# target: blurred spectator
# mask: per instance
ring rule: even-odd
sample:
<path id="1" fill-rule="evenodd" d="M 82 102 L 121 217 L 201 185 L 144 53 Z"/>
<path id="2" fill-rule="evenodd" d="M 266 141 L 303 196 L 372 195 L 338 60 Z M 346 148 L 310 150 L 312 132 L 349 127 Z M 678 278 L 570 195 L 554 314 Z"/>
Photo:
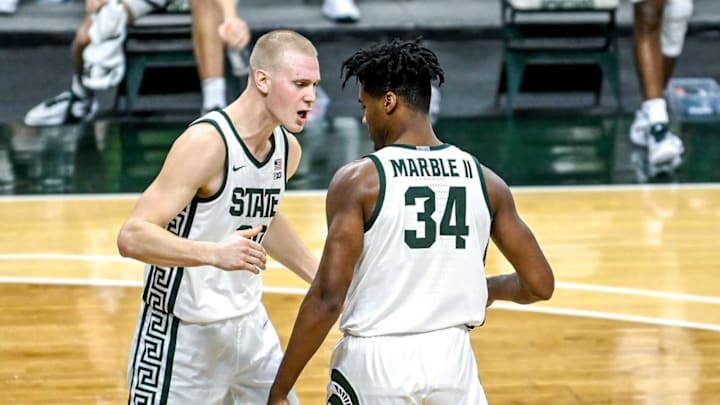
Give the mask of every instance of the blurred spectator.
<path id="1" fill-rule="evenodd" d="M 324 15 L 331 20 L 338 22 L 356 22 L 360 17 L 360 13 L 354 1 L 355 0 L 325 0 L 322 9 Z"/>
<path id="2" fill-rule="evenodd" d="M 647 147 L 649 163 L 654 166 L 669 165 L 673 168 L 679 165 L 684 148 L 682 142 L 678 136 L 670 132 L 667 104 L 663 96 L 663 91 L 672 73 L 676 59 L 681 53 L 688 22 L 693 10 L 693 0 L 634 0 L 634 35 L 637 70 L 643 94 L 643 102 L 641 108 L 637 111 L 630 129 L 630 139 L 636 145 Z"/>
<path id="3" fill-rule="evenodd" d="M 236 0 L 216 0 L 208 2 L 208 0 L 191 0 L 191 5 L 193 28 L 193 46 L 199 75 L 202 85 L 203 104 L 202 109 L 203 113 L 226 106 L 226 87 L 224 71 L 224 54 L 226 47 L 234 74 L 238 76 L 248 75 L 248 55 L 246 47 L 250 40 L 250 33 L 246 22 L 237 16 L 237 9 Z"/>
<path id="4" fill-rule="evenodd" d="M 70 89 L 32 108 L 25 116 L 25 124 L 31 126 L 59 125 L 93 119 L 98 109 L 95 91 L 108 89 L 119 84 L 125 73 L 125 64 L 123 48 L 127 27 L 138 18 L 166 7 L 169 0 L 156 0 L 152 2 L 141 0 L 86 0 L 86 16 L 77 31 L 71 47 L 71 51 L 74 73 L 71 79 Z M 224 45 L 235 48 L 242 48 L 249 42 L 250 36 L 246 23 L 237 16 L 235 0 L 191 0 L 193 44 L 203 91 L 203 111 L 225 106 Z"/>

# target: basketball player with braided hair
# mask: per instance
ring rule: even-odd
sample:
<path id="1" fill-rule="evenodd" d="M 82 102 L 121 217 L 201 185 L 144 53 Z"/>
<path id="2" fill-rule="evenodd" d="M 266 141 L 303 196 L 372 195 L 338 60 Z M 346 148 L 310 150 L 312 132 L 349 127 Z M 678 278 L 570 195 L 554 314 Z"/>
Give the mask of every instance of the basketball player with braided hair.
<path id="1" fill-rule="evenodd" d="M 444 81 L 444 73 L 435 54 L 415 41 L 394 41 L 359 50 L 343 63 L 344 85 L 353 76 L 359 81 L 359 101 L 376 151 L 339 169 L 330 182 L 326 200 L 328 233 L 318 272 L 303 302 L 284 357 L 272 387 L 268 404 L 287 404 L 286 396 L 344 309 L 339 325 L 344 337 L 336 345 L 331 360 L 326 403 L 346 405 L 409 404 L 486 405 L 468 332 L 484 323 L 486 307 L 497 299 L 525 303 L 550 299 L 554 289 L 554 274 L 533 234 L 518 215 L 508 185 L 472 155 L 442 141 L 435 135 L 429 116 L 431 80 Z M 490 236 L 515 269 L 514 273 L 486 278 L 484 264 Z"/>

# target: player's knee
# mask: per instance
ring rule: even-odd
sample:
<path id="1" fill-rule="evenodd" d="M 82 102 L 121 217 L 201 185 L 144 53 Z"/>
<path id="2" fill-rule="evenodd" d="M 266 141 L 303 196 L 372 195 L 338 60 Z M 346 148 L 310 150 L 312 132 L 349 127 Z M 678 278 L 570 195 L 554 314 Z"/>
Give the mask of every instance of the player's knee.
<path id="1" fill-rule="evenodd" d="M 689 20 L 693 11 L 693 0 L 668 0 L 664 10 L 661 31 L 661 48 L 664 55 L 670 57 L 676 57 L 681 53 L 683 46 Z"/>
<path id="2" fill-rule="evenodd" d="M 635 3 L 634 10 L 634 14 L 635 30 L 641 33 L 651 33 L 660 31 L 663 14 L 663 9 L 657 6 L 655 2 L 647 0 L 645 1 L 640 1 Z"/>

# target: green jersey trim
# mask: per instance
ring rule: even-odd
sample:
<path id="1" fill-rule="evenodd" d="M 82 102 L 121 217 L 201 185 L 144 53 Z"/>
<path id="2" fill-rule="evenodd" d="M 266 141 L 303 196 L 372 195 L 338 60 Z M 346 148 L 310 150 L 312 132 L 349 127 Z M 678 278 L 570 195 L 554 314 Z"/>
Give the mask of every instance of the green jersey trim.
<path id="1" fill-rule="evenodd" d="M 218 132 L 225 146 L 225 155 L 224 172 L 222 184 L 216 193 L 210 196 L 206 197 L 195 197 L 197 201 L 201 203 L 205 203 L 210 202 L 216 199 L 221 195 L 225 188 L 227 183 L 228 177 L 229 155 L 229 147 L 226 138 L 222 135 L 222 131 L 219 124 L 214 120 L 205 118 L 197 121 L 192 125 L 199 123 L 207 123 L 213 126 Z"/>
<path id="2" fill-rule="evenodd" d="M 287 133 L 284 127 L 280 126 L 283 135 L 284 145 L 285 146 L 284 153 L 284 181 L 287 186 L 288 178 L 288 166 L 289 146 L 289 142 Z"/>
<path id="3" fill-rule="evenodd" d="M 128 404 L 143 403 L 156 403 L 160 405 L 167 405 L 172 375 L 179 323 L 180 319 L 173 315 L 163 312 L 153 311 L 149 305 L 143 305 L 141 320 L 138 326 L 138 335 L 132 347 L 132 365 L 129 386 Z"/>
<path id="4" fill-rule="evenodd" d="M 163 387 L 160 400 L 160 404 L 165 405 L 168 403 L 168 398 L 174 361 L 174 357 L 179 323 L 180 320 L 175 316 L 171 316 L 172 322 L 168 347 L 168 351 L 165 363 L 165 369 Z"/>
<path id="5" fill-rule="evenodd" d="M 241 138 L 232 122 L 232 121 L 225 111 L 221 110 L 218 110 L 225 118 L 227 122 L 232 130 L 235 137 L 240 143 L 248 158 L 257 168 L 261 168 L 270 161 L 274 153 L 275 149 L 275 139 L 274 135 L 270 137 L 271 149 L 265 158 L 262 162 L 258 161 L 250 151 L 242 138 Z"/>
<path id="6" fill-rule="evenodd" d="M 486 183 L 484 175 L 482 170 L 482 166 L 479 161 L 475 156 L 472 156 L 475 161 L 478 172 L 483 194 L 490 217 L 491 223 L 494 216 L 494 212 L 491 205 Z"/>
<path id="7" fill-rule="evenodd" d="M 386 188 L 386 183 L 385 172 L 382 164 L 378 158 L 374 155 L 367 155 L 375 165 L 378 171 L 379 183 L 379 188 L 377 200 L 376 205 L 371 216 L 367 222 L 364 227 L 364 231 L 366 232 L 370 230 L 378 216 L 382 207 L 384 200 Z"/>
<path id="8" fill-rule="evenodd" d="M 482 170 L 482 166 L 479 161 L 475 156 L 472 156 L 475 161 L 478 172 L 484 198 L 487 206 L 491 224 L 494 217 L 494 213 L 490 201 L 489 194 L 487 188 L 486 181 Z M 485 264 L 486 260 L 489 243 L 489 238 L 486 244 L 483 255 L 483 264 Z M 484 325 L 485 319 L 483 322 L 480 326 Z M 492 224 L 491 227 L 492 230 Z"/>
<path id="9" fill-rule="evenodd" d="M 130 389 L 130 395 L 128 399 L 128 404 L 130 405 L 130 401 L 132 398 L 132 390 L 136 385 L 136 375 L 135 371 L 136 367 L 136 363 L 139 361 L 138 357 L 140 356 L 139 350 L 140 344 L 140 339 L 138 339 L 133 342 L 132 349 L 132 363 L 131 368 L 132 372 L 129 383 Z M 140 320 L 139 325 L 144 325 L 147 315 L 150 310 L 150 306 L 146 305 L 143 305 L 142 310 L 142 314 Z"/>
<path id="10" fill-rule="evenodd" d="M 185 267 L 173 267 L 165 268 L 151 265 L 146 279 L 142 297 L 144 302 L 156 310 L 172 314 L 179 289 L 184 272 Z M 188 238 L 193 223 L 197 205 L 197 199 L 193 199 L 190 204 L 183 209 L 166 227 L 168 231 L 182 238 Z"/>
<path id="11" fill-rule="evenodd" d="M 445 149 L 451 146 L 450 144 L 444 143 L 443 144 L 431 146 L 419 146 L 415 145 L 397 144 L 393 144 L 385 146 L 387 147 L 397 147 L 405 149 L 418 150 L 428 150 L 433 151 Z"/>

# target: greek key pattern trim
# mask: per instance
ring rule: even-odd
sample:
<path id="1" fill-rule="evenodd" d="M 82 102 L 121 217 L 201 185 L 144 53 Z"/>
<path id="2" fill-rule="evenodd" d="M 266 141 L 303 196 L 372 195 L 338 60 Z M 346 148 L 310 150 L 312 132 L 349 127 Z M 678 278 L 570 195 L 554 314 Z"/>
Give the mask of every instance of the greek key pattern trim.
<path id="1" fill-rule="evenodd" d="M 145 304 L 142 323 L 140 327 L 139 336 L 133 351 L 133 364 L 130 387 L 129 405 L 155 405 L 166 404 L 168 395 L 179 320 L 172 315 L 153 310 Z"/>
<path id="2" fill-rule="evenodd" d="M 173 313 L 175 301 L 182 278 L 184 267 L 173 267 L 165 268 L 157 266 L 151 266 L 145 285 L 143 296 L 143 301 L 156 310 L 168 313 Z M 176 235 L 186 238 L 189 234 L 197 203 L 195 201 L 184 208 L 168 225 L 167 230 Z"/>

